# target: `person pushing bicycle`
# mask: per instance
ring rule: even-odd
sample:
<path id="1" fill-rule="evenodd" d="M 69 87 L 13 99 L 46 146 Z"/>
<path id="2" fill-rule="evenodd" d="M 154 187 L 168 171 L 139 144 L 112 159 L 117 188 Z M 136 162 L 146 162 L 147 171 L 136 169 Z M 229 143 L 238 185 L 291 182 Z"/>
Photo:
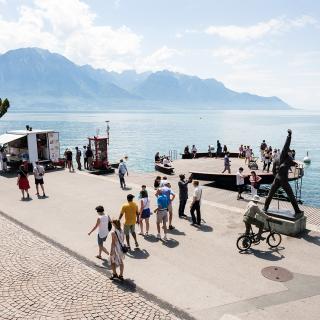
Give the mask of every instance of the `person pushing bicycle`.
<path id="1" fill-rule="evenodd" d="M 259 230 L 257 235 L 257 239 L 259 240 L 263 240 L 266 239 L 262 237 L 263 229 L 265 224 L 256 218 L 260 216 L 263 217 L 269 217 L 259 208 L 258 203 L 260 201 L 260 197 L 256 194 L 249 203 L 244 214 L 243 221 L 245 224 L 246 229 L 245 234 L 248 235 L 250 234 L 251 225 L 255 225 Z"/>

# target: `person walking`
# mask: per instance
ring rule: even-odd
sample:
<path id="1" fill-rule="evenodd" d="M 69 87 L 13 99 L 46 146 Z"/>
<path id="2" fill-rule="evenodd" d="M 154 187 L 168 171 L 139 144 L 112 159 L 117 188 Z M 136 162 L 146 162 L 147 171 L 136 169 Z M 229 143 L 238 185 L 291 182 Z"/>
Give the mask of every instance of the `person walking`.
<path id="1" fill-rule="evenodd" d="M 264 154 L 264 160 L 263 171 L 267 170 L 267 173 L 269 173 L 270 167 L 272 160 L 272 149 L 270 152 L 270 149 L 265 149 Z"/>
<path id="2" fill-rule="evenodd" d="M 30 188 L 30 186 L 28 178 L 28 173 L 25 169 L 23 165 L 22 164 L 19 168 L 18 173 L 17 184 L 22 194 L 22 200 L 25 200 L 25 192 L 27 195 L 27 199 L 30 199 L 29 191 L 28 191 Z"/>
<path id="3" fill-rule="evenodd" d="M 8 159 L 7 158 L 6 153 L 4 148 L 1 148 L 0 151 L 0 171 L 6 172 L 8 171 L 7 166 Z"/>
<path id="4" fill-rule="evenodd" d="M 140 235 L 144 235 L 143 224 L 143 220 L 145 220 L 146 227 L 146 231 L 145 235 L 148 236 L 149 230 L 149 219 L 151 214 L 150 207 L 150 201 L 148 197 L 148 194 L 146 190 L 141 190 L 140 193 L 140 217 L 139 221 L 140 227 Z"/>
<path id="5" fill-rule="evenodd" d="M 244 199 L 242 196 L 242 192 L 244 191 L 245 181 L 246 180 L 244 180 L 246 176 L 243 173 L 244 170 L 243 167 L 240 167 L 236 175 L 236 183 L 238 191 L 237 200 Z"/>
<path id="6" fill-rule="evenodd" d="M 229 153 L 227 152 L 224 157 L 224 170 L 221 172 L 224 173 L 226 171 L 228 171 L 229 175 L 231 173 L 230 166 L 230 164 Z"/>
<path id="7" fill-rule="evenodd" d="M 158 189 L 156 193 L 157 201 L 157 208 L 155 211 L 157 215 L 156 223 L 157 227 L 157 233 L 158 231 L 157 238 L 161 240 L 160 228 L 161 224 L 163 224 L 163 228 L 164 234 L 163 240 L 167 240 L 167 232 L 168 212 L 169 199 L 167 196 L 162 190 L 163 189 Z"/>
<path id="8" fill-rule="evenodd" d="M 75 147 L 76 153 L 76 157 L 77 167 L 78 165 L 77 169 L 80 171 L 81 169 L 81 165 L 82 167 L 81 162 L 81 158 L 82 154 L 80 149 L 77 147 Z"/>
<path id="9" fill-rule="evenodd" d="M 67 166 L 69 170 L 69 172 L 74 172 L 73 161 L 73 154 L 72 152 L 68 147 L 65 152 L 66 162 L 67 160 Z"/>
<path id="10" fill-rule="evenodd" d="M 39 196 L 39 185 L 40 185 L 43 195 L 41 196 L 46 197 L 45 191 L 44 188 L 44 182 L 43 178 L 45 173 L 45 171 L 44 167 L 40 165 L 39 161 L 37 161 L 35 166 L 33 170 L 35 180 L 36 190 L 36 195 Z"/>
<path id="11" fill-rule="evenodd" d="M 222 147 L 220 142 L 221 141 L 217 140 L 217 145 L 216 158 L 221 156 L 222 151 Z"/>
<path id="12" fill-rule="evenodd" d="M 252 158 L 252 148 L 251 150 L 250 146 L 247 146 L 247 148 L 245 154 L 245 164 L 249 164 Z"/>
<path id="13" fill-rule="evenodd" d="M 253 196 L 257 195 L 259 187 L 259 182 L 263 179 L 259 176 L 255 174 L 257 173 L 255 171 L 251 171 L 251 175 L 249 181 L 250 179 L 251 189 L 251 195 Z"/>
<path id="14" fill-rule="evenodd" d="M 201 208 L 200 210 L 201 204 L 202 190 L 199 185 L 199 181 L 195 180 L 193 182 L 194 189 L 195 187 L 193 194 L 193 198 L 192 202 L 190 206 L 190 213 L 192 218 L 192 222 L 191 225 L 195 225 L 196 224 L 200 226 L 201 224 Z M 194 213 L 196 210 L 197 217 L 198 218 L 196 218 Z"/>
<path id="15" fill-rule="evenodd" d="M 180 174 L 179 177 L 180 179 L 178 183 L 179 189 L 179 211 L 178 209 L 179 214 L 179 218 L 186 218 L 187 216 L 184 212 L 185 208 L 188 198 L 188 184 L 192 182 L 192 180 L 190 177 L 186 182 L 185 177 L 185 175 L 184 174 Z"/>
<path id="16" fill-rule="evenodd" d="M 173 207 L 172 202 L 173 202 L 175 198 L 175 194 L 172 190 L 171 188 L 171 184 L 168 182 L 166 182 L 164 186 L 164 187 L 161 188 L 162 193 L 163 193 L 167 196 L 169 201 L 168 205 L 169 219 L 169 229 L 172 230 L 176 228 L 172 225 L 173 213 Z"/>
<path id="17" fill-rule="evenodd" d="M 89 170 L 93 170 L 93 152 L 89 144 L 88 146 L 85 154 L 87 159 L 87 169 Z"/>
<path id="18" fill-rule="evenodd" d="M 112 224 L 114 228 L 114 229 L 111 233 L 111 238 L 110 261 L 113 274 L 109 279 L 113 280 L 117 278 L 121 280 L 122 281 L 124 280 L 123 275 L 124 269 L 124 265 L 123 261 L 125 257 L 125 255 L 123 252 L 122 248 L 124 245 L 124 234 L 121 228 L 121 224 L 119 220 L 112 220 Z M 119 276 L 117 273 L 116 268 L 119 267 L 120 271 Z"/>
<path id="19" fill-rule="evenodd" d="M 139 218 L 139 213 L 137 204 L 133 201 L 135 195 L 129 194 L 127 196 L 127 203 L 122 206 L 119 218 L 120 222 L 123 215 L 125 215 L 124 229 L 124 233 L 126 237 L 127 246 L 129 247 L 129 250 L 131 250 L 130 244 L 130 240 L 129 236 L 131 234 L 134 239 L 136 248 L 140 247 L 137 241 L 135 230 L 135 225 L 137 221 L 137 218 Z"/>
<path id="20" fill-rule="evenodd" d="M 120 161 L 120 163 L 118 168 L 118 172 L 120 183 L 120 187 L 123 189 L 127 188 L 126 187 L 125 179 L 124 177 L 126 173 L 128 177 L 128 170 L 126 165 L 123 160 L 122 158 Z"/>
<path id="21" fill-rule="evenodd" d="M 193 145 L 191 150 L 193 157 L 193 159 L 195 159 L 197 154 L 197 149 L 195 145 Z"/>
<path id="22" fill-rule="evenodd" d="M 88 159 L 86 155 L 87 147 L 85 146 L 83 146 L 83 153 L 84 165 L 84 169 L 88 169 Z"/>
<path id="23" fill-rule="evenodd" d="M 92 229 L 88 234 L 89 236 L 98 228 L 99 228 L 97 237 L 98 245 L 98 254 L 95 258 L 102 259 L 102 252 L 104 252 L 108 255 L 109 255 L 109 251 L 105 248 L 103 244 L 106 240 L 110 230 L 112 229 L 111 221 L 110 217 L 105 215 L 103 206 L 99 205 L 95 209 L 98 215 L 98 217 L 95 225 Z"/>
<path id="24" fill-rule="evenodd" d="M 266 140 L 263 140 L 260 146 L 260 154 L 261 162 L 264 162 L 265 150 L 266 148 L 267 150 L 267 145 L 265 141 Z"/>

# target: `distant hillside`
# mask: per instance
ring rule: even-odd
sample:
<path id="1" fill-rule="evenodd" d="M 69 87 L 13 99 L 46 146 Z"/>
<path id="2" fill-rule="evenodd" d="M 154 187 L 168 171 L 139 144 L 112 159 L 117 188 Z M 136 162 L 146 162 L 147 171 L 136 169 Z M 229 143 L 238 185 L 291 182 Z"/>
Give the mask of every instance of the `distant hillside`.
<path id="1" fill-rule="evenodd" d="M 95 69 L 88 65 L 78 66 L 61 55 L 37 48 L 25 48 L 10 51 L 0 56 L 0 96 L 7 97 L 11 100 L 14 110 L 30 108 L 35 111 L 39 109 L 59 110 L 63 111 L 85 109 L 90 106 L 96 110 L 105 110 L 111 106 L 143 106 L 152 108 L 154 106 L 204 107 L 221 108 L 254 108 L 258 109 L 275 108 L 282 109 L 290 107 L 278 97 L 263 97 L 246 93 L 238 93 L 227 88 L 220 82 L 214 79 L 201 79 L 197 77 L 167 71 L 155 72 L 147 72 L 139 74 L 132 70 L 126 71 L 121 73 L 111 72 L 101 69 Z"/>

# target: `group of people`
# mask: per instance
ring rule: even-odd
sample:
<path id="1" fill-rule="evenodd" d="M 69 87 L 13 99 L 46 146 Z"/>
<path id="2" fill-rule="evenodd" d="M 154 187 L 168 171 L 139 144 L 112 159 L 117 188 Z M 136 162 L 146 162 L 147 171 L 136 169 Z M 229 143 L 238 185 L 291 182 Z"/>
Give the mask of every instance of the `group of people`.
<path id="1" fill-rule="evenodd" d="M 123 280 L 124 264 L 125 253 L 131 250 L 131 246 L 130 237 L 132 237 L 136 248 L 139 248 L 139 246 L 136 229 L 137 224 L 140 228 L 140 235 L 148 237 L 150 230 L 150 218 L 153 213 L 156 215 L 156 236 L 158 240 L 168 241 L 167 235 L 168 231 L 176 228 L 172 225 L 173 217 L 173 203 L 176 196 L 172 189 L 171 185 L 167 178 L 158 176 L 154 182 L 154 194 L 156 202 L 156 207 L 153 211 L 151 208 L 151 201 L 146 186 L 142 184 L 137 201 L 134 201 L 135 197 L 133 194 L 128 194 L 126 203 L 122 205 L 119 215 L 117 219 L 113 219 L 108 215 L 106 215 L 103 206 L 97 206 L 95 210 L 99 216 L 93 228 L 88 232 L 88 236 L 98 229 L 97 241 L 98 243 L 98 253 L 97 258 L 102 260 L 102 252 L 110 256 L 110 261 L 113 273 L 111 277 L 112 280 L 117 279 Z M 188 184 L 192 183 L 194 187 L 192 201 L 190 205 L 191 224 L 201 226 L 201 206 L 202 190 L 199 185 L 199 181 L 192 180 L 190 176 L 187 180 L 182 173 L 178 182 L 180 203 L 179 204 L 179 218 L 185 218 L 189 217 L 185 213 L 185 209 L 188 198 Z M 109 233 L 111 233 L 111 245 L 109 252 L 104 245 Z M 124 216 L 124 223 L 122 229 L 121 222 Z M 116 272 L 119 267 L 119 274 Z M 163 237 L 161 235 L 163 229 Z"/>
<path id="2" fill-rule="evenodd" d="M 32 199 L 30 198 L 29 189 L 30 189 L 29 176 L 28 165 L 21 165 L 17 173 L 17 183 L 18 187 L 21 192 L 22 196 L 22 200 L 28 199 L 26 200 Z M 40 186 L 42 193 L 42 197 L 45 198 L 46 196 L 44 188 L 44 180 L 45 170 L 43 166 L 37 161 L 33 169 L 34 179 L 36 190 L 36 194 L 38 197 L 40 196 L 39 191 L 39 186 Z"/>
<path id="3" fill-rule="evenodd" d="M 251 189 L 251 196 L 253 197 L 258 194 L 258 190 L 260 186 L 260 183 L 262 179 L 261 177 L 257 175 L 255 171 L 251 171 L 250 175 L 246 175 L 243 173 L 244 171 L 243 167 L 240 167 L 236 175 L 236 183 L 238 191 L 237 198 L 237 200 L 244 199 L 241 194 L 244 192 L 245 188 L 245 178 L 249 178 L 250 185 Z"/>
<path id="4" fill-rule="evenodd" d="M 82 151 L 78 148 L 80 147 L 75 147 L 75 159 L 77 164 L 77 168 L 78 170 L 82 170 L 82 163 L 81 161 L 83 156 L 83 162 L 84 168 L 88 170 L 92 170 L 93 168 L 93 161 L 94 155 L 90 145 L 87 146 L 83 146 L 83 150 Z M 69 172 L 74 172 L 73 159 L 73 153 L 71 149 L 67 148 L 64 153 L 64 157 L 66 162 L 66 166 L 69 170 Z"/>
<path id="5" fill-rule="evenodd" d="M 228 153 L 228 149 L 226 145 L 222 146 L 219 140 L 217 140 L 216 157 L 220 157 Z M 195 145 L 192 145 L 191 151 L 188 145 L 184 148 L 184 155 L 190 157 L 190 155 L 193 159 L 196 158 L 198 151 Z M 208 150 L 207 152 L 209 157 L 213 157 L 213 156 L 215 149 L 213 146 L 214 145 L 208 145 Z"/>
<path id="6" fill-rule="evenodd" d="M 159 152 L 158 151 L 155 155 L 155 159 L 154 157 L 155 163 L 159 163 L 164 165 L 166 167 L 170 167 L 172 166 L 171 163 L 170 157 L 165 155 L 162 156 L 161 157 Z"/>
<path id="7" fill-rule="evenodd" d="M 184 149 L 184 155 L 188 156 L 192 156 L 193 159 L 195 159 L 198 151 L 195 145 L 192 145 L 191 152 L 188 144 Z"/>

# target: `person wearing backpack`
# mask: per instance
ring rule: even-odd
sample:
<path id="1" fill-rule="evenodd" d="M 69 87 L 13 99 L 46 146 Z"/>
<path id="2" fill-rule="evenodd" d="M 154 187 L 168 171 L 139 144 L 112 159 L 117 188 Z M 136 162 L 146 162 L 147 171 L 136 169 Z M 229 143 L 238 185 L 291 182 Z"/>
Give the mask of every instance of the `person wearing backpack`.
<path id="1" fill-rule="evenodd" d="M 123 189 L 127 188 L 126 187 L 125 179 L 124 178 L 124 177 L 126 173 L 128 177 L 128 171 L 126 165 L 123 160 L 122 158 L 120 161 L 120 163 L 118 168 L 118 172 L 120 183 L 120 187 Z"/>
<path id="2" fill-rule="evenodd" d="M 101 257 L 102 252 L 104 252 L 108 255 L 109 255 L 109 251 L 105 248 L 103 244 L 106 240 L 108 235 L 112 228 L 112 225 L 110 217 L 104 213 L 104 207 L 100 205 L 95 208 L 98 214 L 98 218 L 97 219 L 96 224 L 88 234 L 90 236 L 92 232 L 99 228 L 97 238 L 99 251 L 97 256 L 95 257 L 102 260 L 102 255 Z"/>

